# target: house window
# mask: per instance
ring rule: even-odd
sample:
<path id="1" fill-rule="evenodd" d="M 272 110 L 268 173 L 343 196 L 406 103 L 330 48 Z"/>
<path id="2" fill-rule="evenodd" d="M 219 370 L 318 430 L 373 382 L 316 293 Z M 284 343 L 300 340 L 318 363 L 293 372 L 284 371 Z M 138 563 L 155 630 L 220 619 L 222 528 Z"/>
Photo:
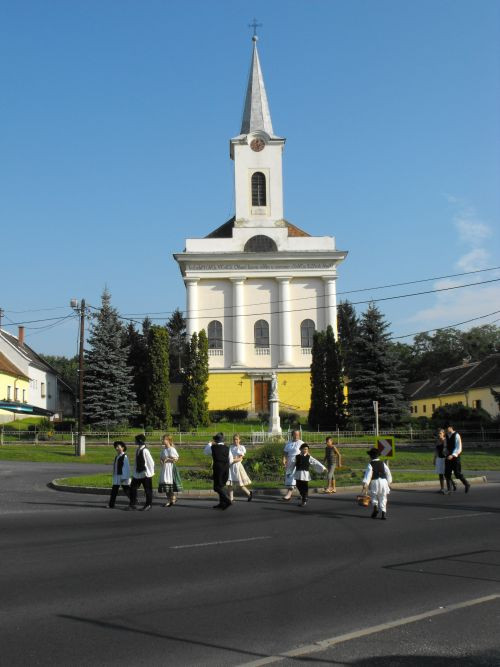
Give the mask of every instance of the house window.
<path id="1" fill-rule="evenodd" d="M 266 200 L 266 180 L 265 175 L 261 172 L 255 172 L 252 176 L 251 180 L 252 198 L 252 207 L 264 207 L 267 205 Z"/>
<path id="2" fill-rule="evenodd" d="M 254 328 L 254 336 L 255 348 L 265 348 L 269 349 L 269 325 L 267 321 L 263 320 L 260 320 L 255 323 Z"/>
<path id="3" fill-rule="evenodd" d="M 426 404 L 424 404 L 422 408 L 423 413 L 426 413 Z"/>
<path id="4" fill-rule="evenodd" d="M 418 410 L 418 406 L 415 405 L 414 408 L 414 413 L 417 414 Z"/>
<path id="5" fill-rule="evenodd" d="M 11 400 L 12 395 L 11 394 L 12 388 L 11 386 L 7 386 L 7 400 Z"/>
<path id="6" fill-rule="evenodd" d="M 482 405 L 482 401 L 479 399 L 473 401 L 473 408 L 476 409 L 481 409 Z"/>
<path id="7" fill-rule="evenodd" d="M 46 397 L 46 386 L 44 382 L 41 382 L 41 397 L 44 398 Z"/>
<path id="8" fill-rule="evenodd" d="M 22 399 L 23 403 L 24 403 L 28 402 L 26 400 L 26 391 L 24 388 L 22 391 Z"/>
<path id="9" fill-rule="evenodd" d="M 19 388 L 15 387 L 14 392 L 14 399 L 15 401 L 19 401 Z"/>
<path id="10" fill-rule="evenodd" d="M 208 342 L 208 346 L 209 350 L 222 350 L 223 346 L 223 333 L 222 322 L 214 320 L 209 323 L 207 328 Z"/>
<path id="11" fill-rule="evenodd" d="M 311 319 L 307 319 L 302 322 L 300 326 L 301 340 L 301 348 L 312 348 L 313 342 L 313 338 L 315 330 L 315 324 Z"/>

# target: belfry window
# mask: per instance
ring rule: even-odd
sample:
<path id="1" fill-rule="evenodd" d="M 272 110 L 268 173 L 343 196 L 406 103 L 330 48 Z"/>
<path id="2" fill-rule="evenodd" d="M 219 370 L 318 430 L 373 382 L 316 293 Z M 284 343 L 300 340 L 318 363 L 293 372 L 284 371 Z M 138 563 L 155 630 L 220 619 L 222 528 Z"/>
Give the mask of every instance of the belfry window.
<path id="1" fill-rule="evenodd" d="M 315 324 L 311 319 L 307 319 L 302 322 L 300 326 L 301 340 L 301 348 L 312 348 L 313 344 L 313 338 L 315 330 Z"/>
<path id="2" fill-rule="evenodd" d="M 223 335 L 222 322 L 214 320 L 209 323 L 207 329 L 208 342 L 208 346 L 209 350 L 222 350 L 223 346 Z"/>
<path id="3" fill-rule="evenodd" d="M 269 348 L 269 325 L 267 321 L 263 320 L 258 320 L 254 326 L 254 334 L 255 348 Z"/>
<path id="4" fill-rule="evenodd" d="M 252 207 L 264 207 L 267 205 L 266 192 L 266 180 L 265 175 L 261 172 L 254 172 L 251 179 L 252 193 Z"/>
<path id="5" fill-rule="evenodd" d="M 275 241 L 271 238 L 265 235 L 257 235 L 250 238 L 246 243 L 244 247 L 244 252 L 277 252 L 277 246 Z"/>

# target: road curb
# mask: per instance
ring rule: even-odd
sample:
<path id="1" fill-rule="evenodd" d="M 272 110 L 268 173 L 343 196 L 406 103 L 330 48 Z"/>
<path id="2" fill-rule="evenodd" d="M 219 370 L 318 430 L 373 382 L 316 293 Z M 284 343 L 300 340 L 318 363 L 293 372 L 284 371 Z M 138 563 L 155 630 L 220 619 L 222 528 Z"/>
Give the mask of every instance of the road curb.
<path id="1" fill-rule="evenodd" d="M 59 479 L 55 479 L 48 483 L 48 487 L 56 491 L 85 494 L 98 495 L 109 495 L 110 491 L 110 487 L 96 487 L 70 486 L 59 483 Z M 404 489 L 437 488 L 437 481 L 428 480 L 428 481 L 407 482 L 393 483 L 390 487 L 395 490 Z M 214 498 L 216 495 L 214 491 L 210 489 L 202 490 L 187 490 L 179 493 L 177 497 L 182 498 L 199 499 Z M 281 488 L 253 488 L 253 492 L 254 496 L 282 496 L 287 492 Z M 360 484 L 355 485 L 339 487 L 337 494 L 346 493 L 358 493 L 360 490 Z M 472 485 L 487 483 L 487 476 L 479 476 L 467 479 Z M 318 495 L 329 497 L 335 495 L 326 493 L 321 489 L 314 488 L 309 491 L 310 495 Z M 142 489 L 138 489 L 140 494 L 144 493 Z M 124 495 L 120 488 L 119 495 Z"/>

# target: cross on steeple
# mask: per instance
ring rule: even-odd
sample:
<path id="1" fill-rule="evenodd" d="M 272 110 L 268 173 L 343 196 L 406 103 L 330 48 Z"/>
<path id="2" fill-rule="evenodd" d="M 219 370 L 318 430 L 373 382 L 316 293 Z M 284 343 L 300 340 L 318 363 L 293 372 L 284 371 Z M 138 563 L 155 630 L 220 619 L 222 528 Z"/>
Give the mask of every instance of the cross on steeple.
<path id="1" fill-rule="evenodd" d="M 257 37 L 257 28 L 263 26 L 263 24 L 257 22 L 256 17 L 255 19 L 254 17 L 253 22 L 254 23 L 248 24 L 248 27 L 253 28 L 253 36 L 254 38 Z"/>

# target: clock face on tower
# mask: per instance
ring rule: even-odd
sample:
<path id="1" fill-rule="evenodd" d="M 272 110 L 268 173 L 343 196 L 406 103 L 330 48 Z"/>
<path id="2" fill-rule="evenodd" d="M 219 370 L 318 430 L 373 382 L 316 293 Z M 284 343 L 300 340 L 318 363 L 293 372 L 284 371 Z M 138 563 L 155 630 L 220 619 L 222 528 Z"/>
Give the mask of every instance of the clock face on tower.
<path id="1" fill-rule="evenodd" d="M 262 151 L 265 147 L 265 143 L 262 139 L 258 138 L 256 138 L 251 141 L 250 146 L 250 147 L 253 151 L 258 152 Z"/>

